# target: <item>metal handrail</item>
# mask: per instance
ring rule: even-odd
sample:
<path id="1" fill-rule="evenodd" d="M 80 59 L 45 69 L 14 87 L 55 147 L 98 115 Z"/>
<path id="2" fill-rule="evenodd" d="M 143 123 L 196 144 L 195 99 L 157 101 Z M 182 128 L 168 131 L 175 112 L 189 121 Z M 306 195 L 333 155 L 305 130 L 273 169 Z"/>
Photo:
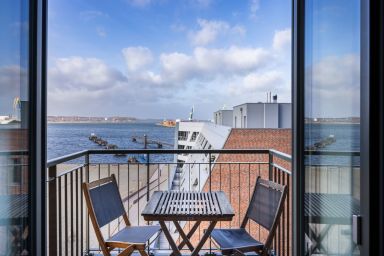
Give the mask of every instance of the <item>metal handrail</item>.
<path id="1" fill-rule="evenodd" d="M 48 168 L 62 163 L 82 157 L 88 155 L 94 155 L 107 154 L 105 155 L 114 154 L 161 154 L 210 154 L 208 153 L 215 154 L 267 154 L 271 151 L 268 149 L 90 149 L 77 152 L 60 157 L 52 159 L 47 162 L 47 166 Z"/>
<path id="2" fill-rule="evenodd" d="M 336 156 L 360 156 L 360 152 L 358 151 L 333 151 L 327 150 L 319 151 L 311 150 L 308 150 L 304 151 L 305 155 L 319 155 Z"/>
<path id="3" fill-rule="evenodd" d="M 200 154 L 198 153 L 205 154 L 209 153 L 214 154 L 272 154 L 272 155 L 287 161 L 291 161 L 292 159 L 291 155 L 272 149 L 90 149 L 77 152 L 63 156 L 52 159 L 47 162 L 47 166 L 48 168 L 55 165 L 72 160 L 88 155 L 113 154 Z M 305 154 L 310 155 L 317 155 L 340 156 L 360 156 L 360 152 L 356 151 L 349 152 L 347 151 L 305 151 Z"/>
<path id="4" fill-rule="evenodd" d="M 84 150 L 82 151 L 76 152 L 74 153 L 59 157 L 52 159 L 47 162 L 47 168 L 63 163 L 71 160 L 79 158 L 85 156 L 89 154 L 89 150 Z"/>

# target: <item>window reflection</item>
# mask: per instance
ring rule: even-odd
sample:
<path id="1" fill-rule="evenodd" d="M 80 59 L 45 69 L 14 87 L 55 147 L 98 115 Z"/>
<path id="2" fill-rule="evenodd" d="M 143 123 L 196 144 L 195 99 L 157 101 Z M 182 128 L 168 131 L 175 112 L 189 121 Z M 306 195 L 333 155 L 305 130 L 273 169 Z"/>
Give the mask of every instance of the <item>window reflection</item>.
<path id="1" fill-rule="evenodd" d="M 29 179 L 28 156 L 28 47 L 28 0 L 17 1 L 5 0 L 0 2 L 0 88 L 1 92 L 0 97 L 0 255 L 29 255 L 28 241 L 28 187 Z"/>
<path id="2" fill-rule="evenodd" d="M 360 143 L 360 19 L 360 2 L 356 0 L 306 0 L 305 33 L 305 150 L 305 199 L 306 251 L 308 255 L 322 254 L 327 255 L 333 254 L 358 255 L 358 248 L 353 244 L 351 234 L 351 220 L 352 214 L 358 214 L 360 202 L 360 163 L 359 159 Z M 328 151 L 339 152 L 334 155 Z"/>

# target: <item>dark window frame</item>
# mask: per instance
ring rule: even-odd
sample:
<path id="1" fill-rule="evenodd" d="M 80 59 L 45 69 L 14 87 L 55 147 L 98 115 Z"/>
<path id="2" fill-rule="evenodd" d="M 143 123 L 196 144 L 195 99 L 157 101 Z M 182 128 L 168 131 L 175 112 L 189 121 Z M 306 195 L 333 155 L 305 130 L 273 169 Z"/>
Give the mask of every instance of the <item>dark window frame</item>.
<path id="1" fill-rule="evenodd" d="M 47 41 L 47 0 L 29 0 L 29 70 L 28 74 L 29 90 L 29 166 L 29 205 L 30 203 L 29 212 L 29 237 L 28 241 L 31 255 L 47 255 L 47 236 L 46 231 L 47 223 L 45 198 L 46 192 L 46 129 L 46 98 L 47 94 L 46 79 Z"/>
<path id="2" fill-rule="evenodd" d="M 384 153 L 384 64 L 384 1 L 368 0 L 361 2 L 361 169 L 370 171 L 361 173 L 361 214 L 363 219 L 361 255 L 384 255 L 384 246 L 382 242 L 384 238 L 384 163 L 383 157 Z M 292 96 L 293 130 L 292 142 L 293 148 L 292 156 L 293 174 L 293 223 L 292 227 L 293 249 L 293 255 L 304 255 L 304 202 L 303 198 L 304 194 L 304 103 L 304 42 L 305 0 L 293 0 L 292 17 Z"/>

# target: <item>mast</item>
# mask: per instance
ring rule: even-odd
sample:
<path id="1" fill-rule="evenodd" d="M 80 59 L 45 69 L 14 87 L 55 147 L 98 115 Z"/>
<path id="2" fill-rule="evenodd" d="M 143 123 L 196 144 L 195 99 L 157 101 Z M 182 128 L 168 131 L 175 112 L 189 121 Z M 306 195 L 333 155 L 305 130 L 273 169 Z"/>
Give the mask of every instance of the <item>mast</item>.
<path id="1" fill-rule="evenodd" d="M 190 121 L 194 120 L 193 119 L 194 110 L 194 106 L 193 105 L 190 113 L 189 120 Z"/>

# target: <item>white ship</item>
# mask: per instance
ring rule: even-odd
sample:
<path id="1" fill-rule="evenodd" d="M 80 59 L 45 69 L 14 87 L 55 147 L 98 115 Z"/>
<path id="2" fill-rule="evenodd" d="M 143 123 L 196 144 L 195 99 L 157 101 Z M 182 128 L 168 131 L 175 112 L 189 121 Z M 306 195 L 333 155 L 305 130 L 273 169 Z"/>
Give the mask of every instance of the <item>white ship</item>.
<path id="1" fill-rule="evenodd" d="M 222 149 L 231 129 L 231 127 L 219 125 L 206 121 L 176 121 L 175 137 L 176 141 L 175 146 L 176 149 Z M 209 176 L 209 154 L 190 154 L 179 154 L 175 156 L 175 161 L 178 165 L 173 174 L 171 174 L 170 188 L 173 190 L 200 191 L 202 190 Z M 217 158 L 217 155 L 211 155 L 211 167 Z"/>
<path id="2" fill-rule="evenodd" d="M 0 125 L 16 124 L 21 122 L 19 121 L 21 120 L 18 120 L 14 118 L 7 116 L 0 116 Z"/>
<path id="3" fill-rule="evenodd" d="M 218 125 L 208 121 L 191 121 L 192 113 L 189 121 L 183 121 L 177 120 L 175 127 L 175 149 L 186 149 L 190 150 L 197 149 L 222 149 L 226 141 L 232 127 Z M 176 168 L 171 169 L 169 184 L 168 185 L 170 190 L 191 191 L 201 191 L 208 179 L 210 173 L 209 166 L 209 154 L 191 154 L 188 153 L 175 155 L 174 160 Z M 161 232 L 156 244 L 157 248 L 168 248 L 169 246 L 167 240 Z M 172 235 L 176 240 L 179 234 L 172 223 L 169 228 Z M 212 168 L 218 155 L 211 155 L 211 166 Z M 184 222 L 181 224 L 182 228 L 185 224 Z"/>

